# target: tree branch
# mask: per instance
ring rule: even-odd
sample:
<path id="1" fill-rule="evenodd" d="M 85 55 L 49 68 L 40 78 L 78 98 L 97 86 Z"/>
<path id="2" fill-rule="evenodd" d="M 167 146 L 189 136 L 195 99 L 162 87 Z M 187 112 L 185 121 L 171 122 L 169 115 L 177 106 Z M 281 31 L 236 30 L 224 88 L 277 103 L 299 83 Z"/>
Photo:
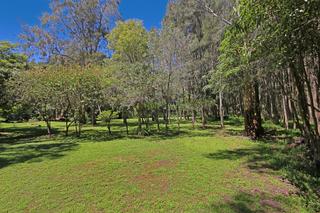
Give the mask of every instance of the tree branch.
<path id="1" fill-rule="evenodd" d="M 213 16 L 218 18 L 223 22 L 228 25 L 232 25 L 232 22 L 226 19 L 214 12 L 215 11 L 202 0 L 197 0 L 199 4 L 203 6 L 207 12 L 208 12 L 213 15 Z"/>

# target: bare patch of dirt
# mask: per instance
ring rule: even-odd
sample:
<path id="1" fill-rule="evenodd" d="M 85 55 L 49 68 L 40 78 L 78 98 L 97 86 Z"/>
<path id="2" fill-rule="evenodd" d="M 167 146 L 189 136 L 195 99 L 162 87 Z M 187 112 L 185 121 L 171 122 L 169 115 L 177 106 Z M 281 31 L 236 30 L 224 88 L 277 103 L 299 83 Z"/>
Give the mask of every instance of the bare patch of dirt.
<path id="1" fill-rule="evenodd" d="M 266 172 L 256 171 L 244 166 L 233 171 L 229 171 L 229 172 L 225 174 L 227 187 L 234 188 L 233 182 L 234 180 L 245 179 L 249 180 L 250 184 L 240 185 L 239 191 L 243 193 L 253 197 L 258 198 L 260 204 L 263 209 L 271 209 L 266 212 L 285 212 L 282 204 L 275 200 L 278 196 L 287 197 L 299 193 L 298 189 L 285 179 L 284 179 L 279 176 L 272 174 L 272 172 L 268 172 L 268 170 L 266 167 Z M 224 200 L 228 203 L 231 199 L 227 196 Z"/>
<path id="2" fill-rule="evenodd" d="M 172 160 L 160 160 L 158 161 L 157 161 L 150 163 L 144 165 L 144 168 L 149 171 L 150 170 L 155 170 L 161 168 L 174 168 L 176 166 L 176 162 Z"/>
<path id="3" fill-rule="evenodd" d="M 131 182 L 137 185 L 142 191 L 147 192 L 157 192 L 164 193 L 168 191 L 170 186 L 169 182 L 169 177 L 165 174 L 155 174 L 154 172 L 159 169 L 163 168 L 168 169 L 173 168 L 176 166 L 177 162 L 173 160 L 159 160 L 151 163 L 145 163 L 144 166 L 144 172 L 140 175 L 136 176 L 131 179 Z"/>
<path id="4" fill-rule="evenodd" d="M 155 175 L 150 173 L 146 173 L 148 174 L 145 174 L 134 177 L 132 181 L 139 186 L 140 189 L 144 192 L 157 192 L 164 193 L 168 192 L 170 184 L 169 183 L 169 179 L 167 176 L 163 175 Z"/>
<path id="5" fill-rule="evenodd" d="M 106 212 L 102 209 L 98 208 L 96 204 L 93 204 L 90 208 L 90 212 L 93 213 L 101 213 Z"/>
<path id="6" fill-rule="evenodd" d="M 232 180 L 234 178 L 244 178 L 251 181 L 253 185 L 257 185 L 258 184 L 259 188 L 255 187 L 250 191 L 254 192 L 271 194 L 275 196 L 280 195 L 289 196 L 293 194 L 297 194 L 298 193 L 298 189 L 285 179 L 281 178 L 280 176 L 274 175 L 266 169 L 266 172 L 256 171 L 250 170 L 250 169 L 246 167 L 242 167 L 235 170 L 237 171 L 232 171 L 225 174 L 225 177 Z"/>
<path id="7" fill-rule="evenodd" d="M 33 202 L 32 200 L 24 210 L 25 213 L 34 212 L 37 206 L 36 202 L 33 200 Z"/>

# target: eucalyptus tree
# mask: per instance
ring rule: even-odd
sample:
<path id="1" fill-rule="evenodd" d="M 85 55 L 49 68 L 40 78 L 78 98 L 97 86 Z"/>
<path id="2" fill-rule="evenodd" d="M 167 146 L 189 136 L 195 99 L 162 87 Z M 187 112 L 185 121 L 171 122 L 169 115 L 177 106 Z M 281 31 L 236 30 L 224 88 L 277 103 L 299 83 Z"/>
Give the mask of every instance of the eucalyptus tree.
<path id="1" fill-rule="evenodd" d="M 69 62 L 84 65 L 95 63 L 97 59 L 105 57 L 106 50 L 105 45 L 106 41 L 106 37 L 114 23 L 120 17 L 118 7 L 120 0 L 51 0 L 50 6 L 51 12 L 42 14 L 40 26 L 25 27 L 25 31 L 21 36 L 25 48 L 30 56 L 34 56 L 38 59 L 43 59 L 44 61 L 53 63 L 55 62 L 64 63 Z"/>
<path id="2" fill-rule="evenodd" d="M 156 79 L 155 83 L 156 89 L 161 97 L 160 98 L 164 104 L 163 107 L 165 111 L 164 116 L 165 125 L 167 131 L 170 118 L 170 105 L 174 105 L 176 108 L 176 112 L 179 120 L 180 109 L 178 105 L 180 97 L 182 93 L 181 86 L 181 82 L 180 82 L 185 60 L 185 53 L 188 41 L 183 34 L 178 28 L 174 28 L 172 24 L 167 24 L 164 22 L 162 30 L 159 32 L 151 32 L 152 36 L 150 39 L 150 45 L 149 49 L 153 70 L 156 75 Z"/>
<path id="3" fill-rule="evenodd" d="M 227 1 L 197 1 L 187 0 L 185 1 L 180 0 L 176 1 L 170 1 L 164 24 L 172 26 L 182 32 L 182 33 L 188 42 L 186 44 L 187 48 L 185 48 L 185 70 L 183 74 L 184 89 L 186 98 L 189 106 L 188 108 L 192 115 L 192 122 L 194 126 L 197 111 L 201 111 L 202 125 L 205 127 L 208 111 L 213 101 L 207 101 L 210 99 L 214 99 L 214 94 L 209 90 L 207 86 L 211 77 L 210 71 L 214 69 L 217 64 L 218 53 L 218 49 L 222 34 L 225 27 L 225 23 L 205 11 L 206 6 L 210 5 L 210 7 L 224 12 L 222 15 L 227 15 L 230 11 L 230 3 Z"/>

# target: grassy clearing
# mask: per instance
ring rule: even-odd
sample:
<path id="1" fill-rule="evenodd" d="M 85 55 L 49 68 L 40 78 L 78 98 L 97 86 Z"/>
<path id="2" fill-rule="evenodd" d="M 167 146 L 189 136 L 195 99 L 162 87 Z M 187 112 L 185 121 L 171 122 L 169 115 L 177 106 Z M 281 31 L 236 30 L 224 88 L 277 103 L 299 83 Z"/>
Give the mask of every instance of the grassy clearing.
<path id="1" fill-rule="evenodd" d="M 82 138 L 70 137 L 66 138 L 59 134 L 51 138 L 47 138 L 43 122 L 36 122 L 9 124 L 1 123 L 0 150 L 0 212 L 164 212 L 307 212 L 313 210 L 305 208 L 305 202 L 298 194 L 298 190 L 283 178 L 287 160 L 282 153 L 283 145 L 279 143 L 252 142 L 235 134 L 242 130 L 241 121 L 231 120 L 224 131 L 219 130 L 217 124 L 213 123 L 206 129 L 192 129 L 190 124 L 184 123 L 179 135 L 173 127 L 168 135 L 156 134 L 146 137 L 126 136 L 120 121 L 113 121 L 113 136 L 108 136 L 104 126 L 93 127 L 85 126 Z M 57 133 L 63 129 L 63 123 L 53 123 Z M 130 131 L 134 132 L 133 124 Z"/>

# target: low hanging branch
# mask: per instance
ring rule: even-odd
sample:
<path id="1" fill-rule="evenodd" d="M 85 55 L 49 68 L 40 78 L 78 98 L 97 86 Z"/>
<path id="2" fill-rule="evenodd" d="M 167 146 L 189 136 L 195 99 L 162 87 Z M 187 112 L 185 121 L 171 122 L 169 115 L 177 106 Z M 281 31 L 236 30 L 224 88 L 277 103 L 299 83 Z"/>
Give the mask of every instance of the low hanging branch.
<path id="1" fill-rule="evenodd" d="M 218 18 L 223 22 L 228 25 L 232 25 L 232 22 L 226 19 L 214 12 L 214 10 L 207 4 L 202 0 L 197 0 L 199 4 L 203 6 L 205 10 L 214 16 Z"/>

